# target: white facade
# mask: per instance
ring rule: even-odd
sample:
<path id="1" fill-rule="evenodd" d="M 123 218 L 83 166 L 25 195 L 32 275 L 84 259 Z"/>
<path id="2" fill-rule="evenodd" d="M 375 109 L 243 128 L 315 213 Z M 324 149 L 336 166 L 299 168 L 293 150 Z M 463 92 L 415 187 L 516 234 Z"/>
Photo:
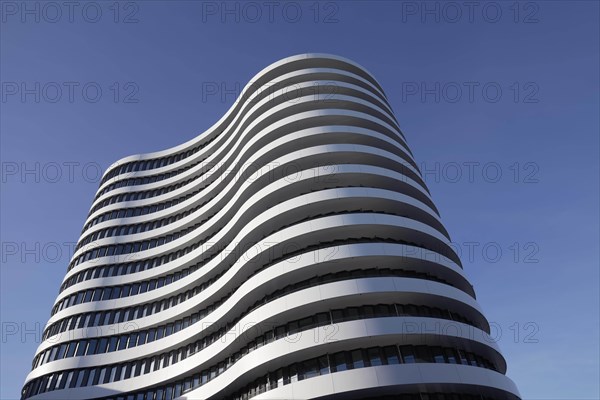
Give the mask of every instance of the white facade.
<path id="1" fill-rule="evenodd" d="M 306 398 L 519 399 L 515 384 L 505 376 L 506 363 L 489 334 L 489 325 L 478 304 L 419 171 L 378 82 L 361 67 L 348 60 L 330 55 L 311 54 L 285 58 L 258 73 L 229 111 L 212 127 L 191 141 L 165 151 L 123 158 L 106 171 L 92 206 L 23 389 L 22 399 L 117 399 L 154 400 L 222 398 Z"/>

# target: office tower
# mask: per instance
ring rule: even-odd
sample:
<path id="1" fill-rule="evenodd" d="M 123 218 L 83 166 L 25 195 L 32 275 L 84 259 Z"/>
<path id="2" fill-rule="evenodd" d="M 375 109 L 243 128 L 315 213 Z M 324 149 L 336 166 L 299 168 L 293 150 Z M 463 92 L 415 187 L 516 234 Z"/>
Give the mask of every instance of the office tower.
<path id="1" fill-rule="evenodd" d="M 379 83 L 366 70 L 349 60 L 329 55 L 311 54 L 282 59 L 263 70 L 248 84 L 237 101 L 215 125 L 191 141 L 164 151 L 124 158 L 106 170 L 95 197 L 23 389 L 22 399 L 77 399 L 152 400 L 223 398 L 286 399 L 290 398 L 513 399 L 520 398 L 515 384 L 505 376 L 506 362 L 489 334 L 489 327 L 416 164 Z"/>

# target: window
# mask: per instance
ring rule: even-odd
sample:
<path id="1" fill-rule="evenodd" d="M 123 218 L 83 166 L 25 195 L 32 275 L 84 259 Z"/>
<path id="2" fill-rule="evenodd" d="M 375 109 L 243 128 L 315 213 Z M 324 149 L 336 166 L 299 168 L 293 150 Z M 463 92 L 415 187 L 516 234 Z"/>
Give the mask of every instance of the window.
<path id="1" fill-rule="evenodd" d="M 96 370 L 94 369 L 89 369 L 85 371 L 82 383 L 82 386 L 88 386 L 92 385 L 96 372 Z"/>
<path id="2" fill-rule="evenodd" d="M 298 369 L 297 364 L 294 364 L 289 367 L 289 377 L 290 383 L 293 383 L 297 381 L 298 379 Z"/>
<path id="3" fill-rule="evenodd" d="M 110 339 L 109 345 L 108 348 L 108 352 L 112 352 L 116 350 L 118 342 L 118 337 L 116 336 L 112 336 Z"/>
<path id="4" fill-rule="evenodd" d="M 140 375 L 142 370 L 144 366 L 144 361 L 141 361 L 139 360 L 135 362 L 134 372 L 134 376 L 136 377 Z"/>
<path id="5" fill-rule="evenodd" d="M 346 356 L 344 352 L 340 352 L 335 354 L 332 356 L 332 363 L 333 361 L 332 369 L 334 372 L 338 372 L 343 371 L 347 369 L 346 360 Z"/>
<path id="6" fill-rule="evenodd" d="M 138 333 L 132 333 L 129 337 L 128 349 L 136 346 L 137 345 Z"/>
<path id="7" fill-rule="evenodd" d="M 153 342 L 154 341 L 156 332 L 155 329 L 150 329 L 148 332 L 147 339 L 147 343 Z"/>
<path id="8" fill-rule="evenodd" d="M 425 363 L 434 361 L 433 360 L 433 358 L 431 354 L 430 348 L 426 346 L 417 346 L 416 349 L 416 361 Z"/>
<path id="9" fill-rule="evenodd" d="M 375 315 L 375 311 L 373 306 L 364 306 L 362 307 L 361 308 L 361 314 L 362 314 L 364 318 L 373 318 Z M 382 316 L 384 315 L 379 315 Z"/>
<path id="10" fill-rule="evenodd" d="M 471 353 L 466 353 L 469 364 L 473 366 L 477 366 L 477 362 L 475 356 Z"/>
<path id="11" fill-rule="evenodd" d="M 111 295 L 111 299 L 116 299 L 120 297 L 121 289 L 120 287 L 114 287 Z"/>
<path id="12" fill-rule="evenodd" d="M 73 387 L 71 386 L 72 382 L 74 385 L 73 377 L 76 376 L 77 371 L 70 371 L 67 376 L 67 378 L 65 383 L 66 384 L 62 386 L 62 388 L 67 387 Z"/>
<path id="13" fill-rule="evenodd" d="M 105 367 L 100 369 L 100 373 L 99 374 L 97 373 L 94 383 L 94 385 L 97 385 L 99 383 L 104 383 L 105 376 L 107 371 L 107 368 Z"/>
<path id="14" fill-rule="evenodd" d="M 87 346 L 87 341 L 85 340 L 81 340 L 83 341 L 79 341 L 76 353 L 76 356 L 82 356 L 85 354 L 85 350 Z"/>
<path id="15" fill-rule="evenodd" d="M 445 351 L 446 358 L 448 361 L 448 363 L 455 364 L 457 363 L 457 360 L 455 351 L 452 349 L 447 348 Z"/>
<path id="16" fill-rule="evenodd" d="M 72 342 L 69 344 L 69 348 L 68 348 L 66 357 L 73 357 L 75 353 L 77 346 L 77 342 Z"/>
<path id="17" fill-rule="evenodd" d="M 147 331 L 141 331 L 140 333 L 139 331 L 138 341 L 137 345 L 139 346 L 144 344 L 146 343 L 146 339 Z"/>
<path id="18" fill-rule="evenodd" d="M 86 355 L 90 355 L 95 354 L 96 349 L 98 341 L 97 339 L 91 339 L 88 344 Z"/>
<path id="19" fill-rule="evenodd" d="M 362 350 L 358 349 L 351 352 L 352 366 L 354 368 L 361 368 L 365 366 L 364 361 L 362 354 Z"/>
<path id="20" fill-rule="evenodd" d="M 324 375 L 329 373 L 329 365 L 328 358 L 326 355 L 318 358 L 317 362 L 318 362 L 319 373 L 320 375 Z"/>
<path id="21" fill-rule="evenodd" d="M 182 384 L 181 382 L 177 382 L 175 385 L 174 390 L 174 395 L 173 393 L 174 398 L 181 396 L 182 392 Z"/>
<path id="22" fill-rule="evenodd" d="M 285 328 L 284 326 L 280 326 L 275 329 L 275 335 L 276 339 L 280 339 L 282 338 L 286 335 Z"/>
<path id="23" fill-rule="evenodd" d="M 75 373 L 77 376 L 77 378 L 73 380 L 70 387 L 72 388 L 75 387 L 80 387 L 82 386 L 83 378 L 85 377 L 87 381 L 87 375 L 89 374 L 89 370 L 81 371 L 80 369 L 79 371 L 75 371 Z"/>
<path id="24" fill-rule="evenodd" d="M 388 346 L 383 349 L 384 351 L 385 358 L 388 365 L 394 364 L 398 364 L 400 362 L 399 359 L 398 352 L 396 346 Z"/>
<path id="25" fill-rule="evenodd" d="M 416 359 L 414 354 L 413 349 L 411 346 L 403 346 L 399 348 L 402 355 L 403 362 L 406 363 L 415 363 Z"/>
<path id="26" fill-rule="evenodd" d="M 301 377 L 299 373 L 299 380 L 311 378 L 319 375 L 319 368 L 317 359 L 313 359 L 303 363 L 303 373 Z"/>
<path id="27" fill-rule="evenodd" d="M 332 313 L 333 321 L 334 323 L 343 322 L 344 320 L 344 314 L 342 310 L 333 310 Z"/>
<path id="28" fill-rule="evenodd" d="M 351 307 L 347 308 L 344 314 L 345 314 L 345 321 L 359 319 L 359 312 L 357 307 Z"/>
<path id="29" fill-rule="evenodd" d="M 288 334 L 288 335 L 292 335 L 296 333 L 300 330 L 299 324 L 297 321 L 293 321 L 287 324 Z"/>
<path id="30" fill-rule="evenodd" d="M 433 347 L 431 350 L 433 357 L 433 361 L 436 363 L 446 363 L 443 350 L 439 347 Z"/>
<path id="31" fill-rule="evenodd" d="M 104 337 L 102 338 L 101 338 L 98 346 L 97 353 L 105 353 L 108 343 L 108 338 Z"/>
<path id="32" fill-rule="evenodd" d="M 124 369 L 125 369 L 124 375 L 124 379 L 128 379 L 132 376 L 131 375 L 133 364 L 134 363 L 130 362 L 128 363 L 127 363 Z"/>
<path id="33" fill-rule="evenodd" d="M 126 348 L 128 340 L 128 336 L 126 335 L 121 335 L 119 341 L 118 350 L 122 350 Z"/>
<path id="34" fill-rule="evenodd" d="M 371 366 L 377 366 L 382 365 L 382 361 L 379 348 L 372 348 L 367 350 L 368 359 Z"/>
<path id="35" fill-rule="evenodd" d="M 461 364 L 467 365 L 470 363 L 467 360 L 466 356 L 464 351 L 460 350 L 458 350 L 459 358 L 461 362 Z"/>
<path id="36" fill-rule="evenodd" d="M 67 344 L 63 343 L 64 344 L 60 345 L 58 352 L 55 359 L 62 359 L 64 356 L 66 352 Z"/>

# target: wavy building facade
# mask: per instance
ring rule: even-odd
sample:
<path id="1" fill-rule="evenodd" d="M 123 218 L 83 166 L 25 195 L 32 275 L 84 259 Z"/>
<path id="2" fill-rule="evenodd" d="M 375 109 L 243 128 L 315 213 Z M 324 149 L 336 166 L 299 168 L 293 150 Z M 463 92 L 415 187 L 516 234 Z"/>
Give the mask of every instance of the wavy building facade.
<path id="1" fill-rule="evenodd" d="M 519 399 L 518 389 L 506 375 L 506 361 L 489 335 L 490 327 L 480 308 L 416 164 L 380 85 L 367 71 L 349 60 L 329 55 L 311 54 L 286 58 L 262 70 L 244 90 L 240 98 L 214 126 L 191 141 L 165 151 L 124 158 L 107 170 L 95 197 L 22 391 L 22 399 L 81 399 L 154 400 L 224 398 L 241 399 L 367 398 L 388 399 Z"/>

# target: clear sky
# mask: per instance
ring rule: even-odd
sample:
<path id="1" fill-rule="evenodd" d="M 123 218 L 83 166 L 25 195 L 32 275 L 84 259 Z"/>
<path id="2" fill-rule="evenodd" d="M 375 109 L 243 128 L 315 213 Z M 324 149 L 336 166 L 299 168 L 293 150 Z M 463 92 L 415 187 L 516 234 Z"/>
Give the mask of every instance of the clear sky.
<path id="1" fill-rule="evenodd" d="M 597 1 L 470 2 L 355 1 L 343 2 L 223 2 L 159 1 L 74 3 L 1 1 L 1 148 L 2 170 L 1 211 L 1 399 L 17 399 L 66 268 L 98 184 L 100 171 L 122 156 L 165 149 L 194 137 L 216 122 L 234 102 L 236 92 L 261 69 L 283 57 L 305 52 L 325 52 L 347 57 L 366 67 L 382 84 L 430 188 L 484 310 L 508 362 L 508 375 L 515 381 L 525 399 L 599 399 L 599 5 Z"/>

